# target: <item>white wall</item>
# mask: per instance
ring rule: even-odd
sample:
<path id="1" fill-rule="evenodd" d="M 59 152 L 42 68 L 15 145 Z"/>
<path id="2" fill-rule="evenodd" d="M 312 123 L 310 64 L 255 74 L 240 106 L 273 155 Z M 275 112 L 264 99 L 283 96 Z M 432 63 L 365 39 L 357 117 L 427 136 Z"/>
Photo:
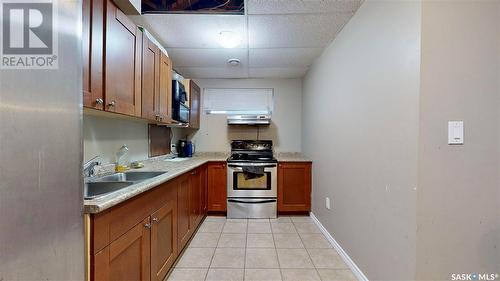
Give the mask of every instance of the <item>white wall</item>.
<path id="1" fill-rule="evenodd" d="M 261 127 L 259 134 L 259 139 L 269 139 L 273 140 L 276 151 L 285 152 L 297 152 L 301 151 L 301 106 L 302 84 L 301 79 L 196 79 L 197 84 L 202 88 L 274 88 L 274 111 L 272 117 L 272 124 L 268 127 Z M 230 141 L 234 139 L 257 139 L 257 131 L 256 127 L 231 127 L 227 126 L 226 115 L 208 115 L 202 112 L 200 130 L 193 133 L 193 141 L 195 142 L 197 151 L 214 152 L 228 152 L 230 149 Z M 202 92 L 202 107 L 203 105 L 203 90 Z"/>
<path id="2" fill-rule="evenodd" d="M 84 156 L 84 163 L 97 155 L 101 156 L 103 163 L 115 163 L 115 154 L 122 145 L 126 144 L 129 148 L 130 161 L 148 159 L 148 125 L 145 123 L 136 122 L 128 120 L 110 118 L 94 116 L 84 115 L 83 122 L 83 134 Z"/>
<path id="3" fill-rule="evenodd" d="M 418 115 L 419 91 L 421 3 L 417 1 L 366 1 L 323 54 L 315 63 L 305 77 L 303 91 L 303 152 L 313 160 L 313 212 L 370 280 L 403 280 L 414 279 L 415 273 L 417 154 L 418 150 Z M 327 210 L 324 203 L 327 196 L 333 200 L 333 210 Z"/>
<path id="4" fill-rule="evenodd" d="M 500 28 L 500 5 L 498 1 L 424 1 L 422 23 L 422 50 L 420 128 L 419 181 L 417 208 L 418 212 L 417 259 L 417 279 L 449 280 L 452 273 L 500 273 L 500 217 L 499 210 L 500 184 L 498 176 L 500 171 L 499 114 L 500 92 L 499 82 Z M 465 143 L 461 146 L 447 146 L 447 124 L 448 120 L 463 120 L 465 125 Z"/>

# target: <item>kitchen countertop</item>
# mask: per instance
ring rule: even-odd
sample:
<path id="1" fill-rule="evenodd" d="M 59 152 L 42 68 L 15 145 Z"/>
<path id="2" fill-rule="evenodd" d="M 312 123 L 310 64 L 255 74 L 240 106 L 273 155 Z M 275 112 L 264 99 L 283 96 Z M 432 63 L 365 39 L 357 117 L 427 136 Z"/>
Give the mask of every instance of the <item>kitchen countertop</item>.
<path id="1" fill-rule="evenodd" d="M 279 162 L 312 162 L 312 161 L 301 153 L 297 152 L 279 152 L 281 153 L 276 153 L 276 156 L 275 156 Z"/>
<path id="2" fill-rule="evenodd" d="M 155 187 L 204 164 L 212 161 L 226 161 L 230 153 L 197 153 L 194 157 L 179 161 L 165 161 L 169 156 L 157 157 L 141 161 L 145 167 L 138 169 L 134 169 L 131 171 L 167 171 L 166 173 L 156 177 L 134 184 L 115 192 L 94 199 L 84 200 L 84 213 L 96 214 L 101 212 Z M 300 153 L 295 153 L 277 153 L 276 158 L 281 162 L 311 162 L 311 160 L 306 158 Z M 113 172 L 113 168 L 102 169 L 107 171 L 108 173 Z"/>
<path id="3" fill-rule="evenodd" d="M 169 158 L 165 156 L 148 159 L 140 162 L 144 163 L 144 167 L 139 169 L 132 169 L 132 171 L 167 171 L 166 173 L 156 177 L 134 184 L 120 190 L 98 198 L 86 200 L 84 200 L 84 213 L 90 213 L 92 214 L 99 213 L 129 199 L 144 192 L 185 173 L 206 163 L 212 161 L 226 161 L 228 154 L 226 153 L 200 153 L 195 156 L 181 161 L 164 161 Z"/>

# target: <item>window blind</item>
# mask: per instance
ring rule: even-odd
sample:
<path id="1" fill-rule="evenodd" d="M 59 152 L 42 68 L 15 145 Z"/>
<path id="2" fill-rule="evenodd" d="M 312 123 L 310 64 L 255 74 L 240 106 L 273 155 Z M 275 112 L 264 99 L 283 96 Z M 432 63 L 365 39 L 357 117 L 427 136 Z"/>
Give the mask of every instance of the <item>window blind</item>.
<path id="1" fill-rule="evenodd" d="M 264 88 L 254 89 L 232 89 L 210 88 L 204 88 L 204 111 L 208 114 L 226 114 L 230 115 L 237 114 L 272 114 L 273 108 L 273 89 Z"/>

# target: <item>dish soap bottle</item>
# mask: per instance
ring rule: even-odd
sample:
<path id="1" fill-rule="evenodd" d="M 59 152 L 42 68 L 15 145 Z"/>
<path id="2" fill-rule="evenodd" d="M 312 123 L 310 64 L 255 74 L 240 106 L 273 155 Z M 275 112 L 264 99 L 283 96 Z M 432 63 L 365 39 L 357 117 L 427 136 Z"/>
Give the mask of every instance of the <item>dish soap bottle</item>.
<path id="1" fill-rule="evenodd" d="M 123 144 L 116 154 L 116 166 L 115 171 L 118 172 L 123 172 L 129 169 L 129 158 L 128 153 L 129 149 L 126 144 Z"/>

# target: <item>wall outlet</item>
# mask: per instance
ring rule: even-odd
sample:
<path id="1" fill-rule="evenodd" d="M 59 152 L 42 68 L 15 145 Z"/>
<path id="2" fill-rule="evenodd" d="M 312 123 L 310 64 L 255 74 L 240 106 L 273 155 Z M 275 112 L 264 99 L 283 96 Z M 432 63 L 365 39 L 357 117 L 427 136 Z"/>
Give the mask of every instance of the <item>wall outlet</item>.
<path id="1" fill-rule="evenodd" d="M 330 210 L 331 208 L 330 199 L 331 198 L 327 197 L 325 199 L 325 207 Z"/>

